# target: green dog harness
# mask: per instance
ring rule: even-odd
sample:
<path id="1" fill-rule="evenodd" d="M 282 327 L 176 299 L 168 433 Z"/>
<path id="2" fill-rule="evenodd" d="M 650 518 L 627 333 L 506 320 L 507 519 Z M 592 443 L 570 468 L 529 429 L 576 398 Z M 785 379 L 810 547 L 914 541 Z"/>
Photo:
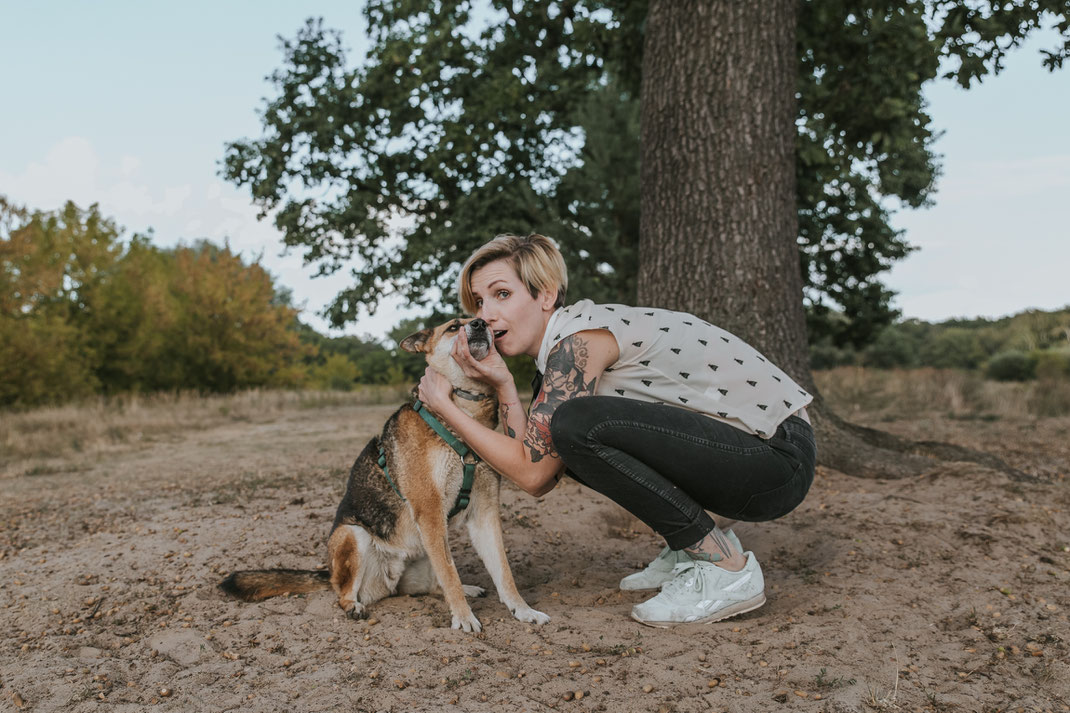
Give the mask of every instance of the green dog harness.
<path id="1" fill-rule="evenodd" d="M 436 433 L 461 457 L 463 468 L 462 484 L 453 508 L 447 516 L 447 520 L 467 508 L 470 500 L 475 468 L 482 459 L 446 429 L 444 425 L 427 410 L 419 399 L 416 399 L 412 407 Z M 402 500 L 406 500 L 389 474 L 386 459 L 384 446 L 380 440 L 378 463 L 392 488 Z M 471 455 L 471 461 L 465 459 Z"/>

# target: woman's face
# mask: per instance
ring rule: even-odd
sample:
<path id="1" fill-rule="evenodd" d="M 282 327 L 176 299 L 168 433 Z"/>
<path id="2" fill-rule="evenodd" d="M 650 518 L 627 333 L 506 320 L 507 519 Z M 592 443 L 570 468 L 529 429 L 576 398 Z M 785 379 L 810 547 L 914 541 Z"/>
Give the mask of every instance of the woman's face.
<path id="1" fill-rule="evenodd" d="M 509 260 L 503 259 L 488 263 L 471 274 L 471 289 L 476 302 L 476 316 L 486 321 L 494 335 L 494 343 L 498 352 L 504 356 L 512 356 L 522 354 L 537 357 L 546 325 L 554 309 L 555 294 L 544 291 L 533 297 L 520 279 Z"/>

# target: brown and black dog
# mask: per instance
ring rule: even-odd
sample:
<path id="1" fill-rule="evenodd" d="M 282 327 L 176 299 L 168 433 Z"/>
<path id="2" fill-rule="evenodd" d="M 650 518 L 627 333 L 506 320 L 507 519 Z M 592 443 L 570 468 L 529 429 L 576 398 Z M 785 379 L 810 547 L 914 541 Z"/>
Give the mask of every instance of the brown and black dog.
<path id="1" fill-rule="evenodd" d="M 475 632 L 482 630 L 464 595 L 483 596 L 482 588 L 461 584 L 448 544 L 447 521 L 462 485 L 463 459 L 430 427 L 412 405 L 405 404 L 389 418 L 380 436 L 371 440 L 354 463 L 328 541 L 328 571 L 260 570 L 234 572 L 219 585 L 226 593 L 250 602 L 285 593 L 303 593 L 331 587 L 337 593 L 339 606 L 352 618 L 366 617 L 368 605 L 393 594 L 443 593 L 452 615 L 452 627 Z M 481 461 L 475 468 L 469 506 L 448 521 L 464 521 L 475 549 L 489 571 L 500 598 L 518 620 L 539 624 L 549 621 L 549 616 L 529 607 L 517 591 L 505 553 L 499 513 L 500 474 Z M 405 351 L 425 353 L 428 364 L 450 381 L 454 388 L 453 402 L 489 429 L 498 427 L 498 403 L 492 387 L 467 377 L 450 355 L 458 331 L 465 328 L 470 350 L 477 359 L 483 359 L 490 350 L 491 335 L 484 320 L 455 319 L 405 338 L 400 345 Z M 381 453 L 385 456 L 386 470 L 398 489 L 393 488 L 379 463 Z"/>

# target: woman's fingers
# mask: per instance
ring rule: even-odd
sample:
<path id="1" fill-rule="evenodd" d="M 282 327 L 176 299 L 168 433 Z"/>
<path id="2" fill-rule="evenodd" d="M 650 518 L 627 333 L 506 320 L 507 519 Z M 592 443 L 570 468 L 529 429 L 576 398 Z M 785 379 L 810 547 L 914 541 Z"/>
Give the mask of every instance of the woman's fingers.
<path id="1" fill-rule="evenodd" d="M 497 386 L 512 381 L 512 376 L 506 364 L 491 342 L 490 350 L 483 360 L 478 360 L 472 355 L 468 345 L 467 335 L 462 331 L 455 340 L 451 354 L 466 376 Z"/>
<path id="2" fill-rule="evenodd" d="M 422 377 L 418 386 L 418 395 L 421 401 L 434 408 L 442 404 L 444 400 L 448 400 L 450 391 L 452 387 L 444 377 L 430 367 L 426 367 L 424 376 Z"/>
<path id="3" fill-rule="evenodd" d="M 471 354 L 467 341 L 467 337 L 463 330 L 462 330 L 454 342 L 453 353 L 455 360 L 467 376 L 474 378 L 486 377 L 486 374 L 483 363 L 475 359 Z"/>

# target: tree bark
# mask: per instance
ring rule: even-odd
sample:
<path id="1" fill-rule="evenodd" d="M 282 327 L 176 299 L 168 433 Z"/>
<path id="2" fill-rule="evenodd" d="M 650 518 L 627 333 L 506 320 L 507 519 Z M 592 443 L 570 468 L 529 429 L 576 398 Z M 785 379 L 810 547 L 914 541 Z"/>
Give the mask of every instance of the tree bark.
<path id="1" fill-rule="evenodd" d="M 795 196 L 795 0 L 770 0 L 766 2 L 652 0 L 647 18 L 644 41 L 642 86 L 640 259 L 638 302 L 687 311 L 711 320 L 763 351 L 791 376 L 805 375 L 804 389 L 810 386 L 798 250 Z"/>
<path id="2" fill-rule="evenodd" d="M 976 461 L 996 468 L 1003 464 L 991 456 L 944 444 L 907 442 L 889 434 L 843 422 L 823 403 L 810 373 L 797 236 L 795 161 L 796 0 L 741 2 L 729 0 L 651 0 L 645 28 L 641 88 L 641 201 L 638 303 L 690 312 L 730 330 L 765 354 L 816 398 L 808 410 L 818 438 L 819 463 L 854 475 L 893 478 L 919 474 L 937 465 L 933 457 Z M 1015 477 L 1028 477 L 1003 465 Z"/>

